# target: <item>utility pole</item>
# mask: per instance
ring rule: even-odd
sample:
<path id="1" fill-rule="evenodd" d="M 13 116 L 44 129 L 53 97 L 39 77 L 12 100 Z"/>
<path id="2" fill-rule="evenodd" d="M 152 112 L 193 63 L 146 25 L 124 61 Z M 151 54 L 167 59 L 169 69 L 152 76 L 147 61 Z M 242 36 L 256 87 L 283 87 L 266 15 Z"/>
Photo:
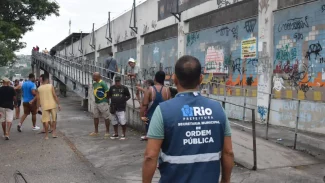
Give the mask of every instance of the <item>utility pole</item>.
<path id="1" fill-rule="evenodd" d="M 69 21 L 69 36 L 71 33 L 71 18 Z"/>

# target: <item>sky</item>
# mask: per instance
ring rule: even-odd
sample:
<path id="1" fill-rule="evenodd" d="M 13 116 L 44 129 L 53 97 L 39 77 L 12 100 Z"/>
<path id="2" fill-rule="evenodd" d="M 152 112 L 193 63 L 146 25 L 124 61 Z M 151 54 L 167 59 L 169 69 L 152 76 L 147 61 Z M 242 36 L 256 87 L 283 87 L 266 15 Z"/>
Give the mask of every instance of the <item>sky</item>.
<path id="1" fill-rule="evenodd" d="M 111 18 L 117 17 L 126 11 L 132 9 L 133 0 L 56 0 L 60 6 L 60 17 L 52 16 L 48 17 L 43 21 L 36 21 L 36 22 L 33 28 L 34 30 L 26 33 L 23 37 L 22 41 L 27 43 L 26 47 L 15 54 L 21 54 L 30 55 L 33 47 L 37 45 L 40 47 L 40 50 L 44 50 L 45 48 L 50 49 L 58 43 L 69 35 L 69 21 L 71 18 L 71 33 L 78 32 L 82 31 L 90 33 L 92 29 L 92 24 L 95 23 L 95 30 L 101 27 L 107 23 L 108 17 L 108 12 L 111 11 Z M 137 4 L 146 0 L 136 0 Z"/>

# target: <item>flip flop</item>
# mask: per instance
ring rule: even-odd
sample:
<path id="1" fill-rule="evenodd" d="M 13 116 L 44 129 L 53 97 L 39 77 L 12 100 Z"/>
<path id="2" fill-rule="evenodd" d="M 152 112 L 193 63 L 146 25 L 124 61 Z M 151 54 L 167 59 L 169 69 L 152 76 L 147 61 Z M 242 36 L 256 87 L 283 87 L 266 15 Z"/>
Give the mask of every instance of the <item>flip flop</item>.
<path id="1" fill-rule="evenodd" d="M 54 136 L 51 138 L 58 138 L 58 136 Z"/>

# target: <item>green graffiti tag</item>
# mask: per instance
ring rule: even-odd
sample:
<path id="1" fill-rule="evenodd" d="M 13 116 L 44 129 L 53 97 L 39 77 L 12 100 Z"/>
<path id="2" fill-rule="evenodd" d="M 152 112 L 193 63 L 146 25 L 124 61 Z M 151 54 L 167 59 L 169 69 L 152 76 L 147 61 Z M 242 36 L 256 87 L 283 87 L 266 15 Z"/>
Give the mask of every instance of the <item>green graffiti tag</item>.
<path id="1" fill-rule="evenodd" d="M 199 38 L 200 37 L 198 32 L 194 32 L 196 33 L 191 33 L 187 35 L 187 46 L 190 46 L 194 44 Z"/>
<path id="2" fill-rule="evenodd" d="M 291 50 L 289 50 L 289 45 L 285 45 L 284 47 L 283 45 L 281 49 L 277 49 L 276 55 L 276 59 L 279 60 L 293 60 L 297 58 L 297 52 L 296 48 L 291 48 Z"/>

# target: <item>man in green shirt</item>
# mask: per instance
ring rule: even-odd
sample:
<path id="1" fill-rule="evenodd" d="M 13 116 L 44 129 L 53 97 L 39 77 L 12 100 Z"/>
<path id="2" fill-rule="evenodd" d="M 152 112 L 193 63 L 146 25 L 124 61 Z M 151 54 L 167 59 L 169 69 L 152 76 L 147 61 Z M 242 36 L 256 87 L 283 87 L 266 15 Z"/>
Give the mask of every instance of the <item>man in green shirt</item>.
<path id="1" fill-rule="evenodd" d="M 93 92 L 95 99 L 94 108 L 93 112 L 94 120 L 95 131 L 90 134 L 90 136 L 97 136 L 99 135 L 98 131 L 99 121 L 99 117 L 102 116 L 105 120 L 106 130 L 105 137 L 109 137 L 109 130 L 110 122 L 109 117 L 110 117 L 107 94 L 109 90 L 107 85 L 103 80 L 102 82 L 100 73 L 96 72 L 93 75 L 93 81 L 94 79 L 93 88 Z"/>

